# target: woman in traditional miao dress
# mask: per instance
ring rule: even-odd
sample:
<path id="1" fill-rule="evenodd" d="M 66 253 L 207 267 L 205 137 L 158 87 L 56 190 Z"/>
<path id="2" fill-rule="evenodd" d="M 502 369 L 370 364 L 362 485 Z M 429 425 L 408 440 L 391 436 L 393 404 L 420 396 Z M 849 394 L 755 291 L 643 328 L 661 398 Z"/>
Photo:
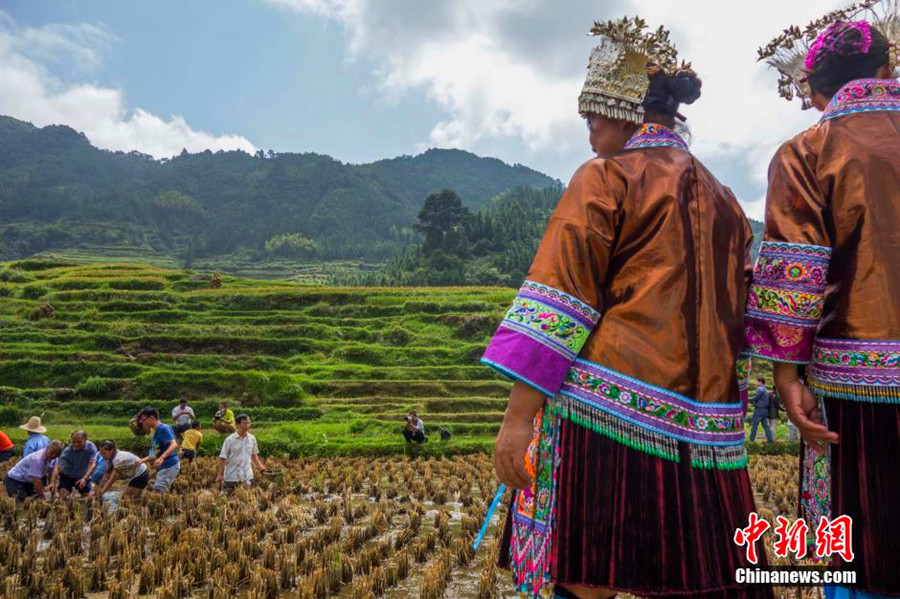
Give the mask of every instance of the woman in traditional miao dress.
<path id="1" fill-rule="evenodd" d="M 829 597 L 900 596 L 900 228 L 900 83 L 894 78 L 895 46 L 900 37 L 898 3 L 869 1 L 823 18 L 802 31 L 794 27 L 761 50 L 761 57 L 781 71 L 780 92 L 788 99 L 800 96 L 805 106 L 823 111 L 821 121 L 782 145 L 771 162 L 766 207 L 766 230 L 748 300 L 747 341 L 753 355 L 773 360 L 775 380 L 783 406 L 806 442 L 802 458 L 801 508 L 811 530 L 817 530 L 823 518 L 852 517 L 850 553 L 832 556 L 830 568 L 857 572 L 854 589 L 826 587 Z"/>
<path id="2" fill-rule="evenodd" d="M 640 19 L 595 24 L 592 33 L 602 36 L 601 44 L 593 50 L 578 108 L 589 124 L 591 147 L 598 156 L 579 167 L 551 218 L 528 276 L 481 360 L 515 381 L 495 451 L 495 463 L 500 480 L 517 490 L 506 526 L 501 562 L 513 569 L 518 590 L 525 596 L 610 597 L 621 591 L 647 597 L 771 597 L 770 586 L 742 586 L 735 581 L 735 569 L 750 565 L 746 552 L 733 538 L 755 508 L 746 465 L 741 394 L 736 368 L 742 344 L 751 234 L 749 224 L 733 195 L 692 154 L 675 128 L 680 103 L 693 103 L 700 95 L 700 81 L 687 64 L 676 64 L 676 53 L 663 29 L 647 34 Z M 760 543 L 752 545 L 760 565 L 765 563 L 765 552 Z"/>

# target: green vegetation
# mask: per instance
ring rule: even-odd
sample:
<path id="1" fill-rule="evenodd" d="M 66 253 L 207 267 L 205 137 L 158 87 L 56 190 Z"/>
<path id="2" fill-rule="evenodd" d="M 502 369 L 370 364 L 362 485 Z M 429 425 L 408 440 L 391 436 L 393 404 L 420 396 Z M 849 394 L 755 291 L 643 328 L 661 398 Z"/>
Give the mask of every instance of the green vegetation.
<path id="1" fill-rule="evenodd" d="M 518 187 L 501 194 L 475 213 L 467 209 L 454 191 L 447 190 L 429 195 L 419 213 L 415 229 L 424 238 L 422 243 L 409 249 L 400 257 L 391 261 L 384 270 L 356 279 L 363 284 L 390 285 L 489 285 L 518 286 L 525 277 L 536 252 L 548 219 L 555 208 L 563 191 L 561 187 L 532 188 Z"/>
<path id="2" fill-rule="evenodd" d="M 286 282 L 263 282 L 224 276 L 220 288 L 211 288 L 209 275 L 131 264 L 70 265 L 47 261 L 19 261 L 0 266 L 0 425 L 17 441 L 24 437 L 14 425 L 42 412 L 52 435 L 65 437 L 75 426 L 84 426 L 94 438 L 108 436 L 139 448 L 147 444 L 129 432 L 126 422 L 141 406 L 152 405 L 167 413 L 180 396 L 187 396 L 205 426 L 204 452 L 212 452 L 222 439 L 208 427 L 219 399 L 252 416 L 263 451 L 268 453 L 313 454 L 390 454 L 406 450 L 400 432 L 405 412 L 415 408 L 425 419 L 431 442 L 414 450 L 422 454 L 489 450 L 500 422 L 509 385 L 475 362 L 514 293 L 512 289 L 371 289 L 306 287 Z M 450 444 L 439 441 L 439 428 L 447 427 L 455 434 Z"/>
<path id="3" fill-rule="evenodd" d="M 198 267 L 255 276 L 292 276 L 307 263 L 328 263 L 378 265 L 396 255 L 416 239 L 411 228 L 421 204 L 431 192 L 453 187 L 466 207 L 475 210 L 497 195 L 516 186 L 555 187 L 560 183 L 536 171 L 456 150 L 438 150 L 362 165 L 343 164 L 330 157 L 316 154 L 218 152 L 186 153 L 162 162 L 141 154 L 103 151 L 91 146 L 86 137 L 65 126 L 36 127 L 12 118 L 0 116 L 0 259 L 17 259 L 42 253 L 80 262 L 131 261 L 167 267 Z"/>

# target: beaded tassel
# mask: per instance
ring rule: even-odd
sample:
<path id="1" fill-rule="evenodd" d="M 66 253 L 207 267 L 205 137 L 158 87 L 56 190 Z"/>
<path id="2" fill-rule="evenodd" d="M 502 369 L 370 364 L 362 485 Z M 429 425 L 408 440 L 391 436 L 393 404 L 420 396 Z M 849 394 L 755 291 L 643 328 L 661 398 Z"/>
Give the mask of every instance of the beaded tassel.
<path id="1" fill-rule="evenodd" d="M 596 100 L 582 100 L 579 104 L 579 111 L 584 114 L 591 113 L 614 119 L 626 120 L 632 122 L 642 122 L 644 111 L 642 107 L 634 105 L 626 101 L 619 102 L 609 97 L 604 104 Z"/>
<path id="2" fill-rule="evenodd" d="M 634 449 L 665 459 L 678 462 L 679 458 L 677 440 L 651 431 L 569 397 L 561 395 L 554 399 L 553 408 L 560 417 L 603 435 Z"/>
<path id="3" fill-rule="evenodd" d="M 552 411 L 561 418 L 614 440 L 633 449 L 671 461 L 679 462 L 678 440 L 669 436 L 642 427 L 565 395 L 557 395 L 550 404 Z M 691 466 L 699 468 L 732 470 L 745 468 L 749 459 L 744 444 L 724 446 L 689 443 L 691 450 Z"/>
<path id="4" fill-rule="evenodd" d="M 741 469 L 746 467 L 748 460 L 746 449 L 744 445 L 724 446 L 716 446 L 691 444 L 691 451 L 692 459 L 691 464 L 693 467 L 710 469 Z"/>
<path id="5" fill-rule="evenodd" d="M 877 403 L 900 404 L 900 387 L 892 387 L 868 385 L 859 385 L 851 383 L 840 383 L 820 381 L 810 377 L 809 386 L 814 393 L 819 396 L 826 396 L 850 400 Z"/>

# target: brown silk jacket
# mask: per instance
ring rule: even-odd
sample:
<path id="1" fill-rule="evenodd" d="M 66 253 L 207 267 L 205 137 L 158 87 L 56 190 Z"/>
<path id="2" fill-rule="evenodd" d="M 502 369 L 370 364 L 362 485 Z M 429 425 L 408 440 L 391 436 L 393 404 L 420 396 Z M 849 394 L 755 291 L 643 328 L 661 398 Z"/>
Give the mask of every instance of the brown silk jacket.
<path id="1" fill-rule="evenodd" d="M 819 123 L 782 145 L 771 163 L 766 211 L 766 232 L 748 299 L 747 340 L 751 354 L 778 361 L 808 363 L 809 384 L 817 393 L 854 400 L 900 403 L 900 84 L 894 80 L 867 79 L 850 82 L 836 94 Z"/>
<path id="2" fill-rule="evenodd" d="M 646 124 L 618 155 L 589 161 L 578 170 L 553 214 L 527 278 L 482 358 L 482 362 L 545 393 L 556 413 L 632 447 L 677 461 L 679 440 L 692 444 L 694 466 L 739 468 L 746 459 L 743 447 L 742 408 L 736 365 L 743 342 L 743 322 L 751 238 L 750 225 L 734 197 L 688 150 L 683 141 L 668 128 Z"/>

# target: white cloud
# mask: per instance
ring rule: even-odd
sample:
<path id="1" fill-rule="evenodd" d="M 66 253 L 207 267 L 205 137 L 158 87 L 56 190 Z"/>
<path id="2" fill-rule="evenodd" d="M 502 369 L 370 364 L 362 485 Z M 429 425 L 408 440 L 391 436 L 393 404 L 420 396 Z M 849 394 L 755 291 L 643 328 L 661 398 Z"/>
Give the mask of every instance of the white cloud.
<path id="1" fill-rule="evenodd" d="M 333 19 L 342 24 L 347 32 L 350 59 L 374 61 L 382 92 L 389 97 L 411 89 L 420 89 L 446 111 L 447 117 L 434 125 L 426 146 L 471 148 L 487 138 L 513 138 L 523 140 L 529 150 L 566 152 L 574 141 L 585 147 L 583 124 L 574 110 L 589 46 L 583 35 L 594 3 L 584 0 L 569 3 L 577 16 L 566 20 L 548 3 L 535 0 L 458 0 L 454 2 L 424 3 L 414 0 L 267 0 L 272 4 Z M 541 39 L 522 45 L 511 39 L 508 25 L 512 22 L 524 24 L 542 22 Z M 574 54 L 561 50 L 570 45 L 574 36 L 581 36 L 581 48 Z M 562 55 L 564 64 L 544 68 Z"/>
<path id="2" fill-rule="evenodd" d="M 130 110 L 121 90 L 83 82 L 77 83 L 65 82 L 53 73 L 65 70 L 71 76 L 85 76 L 100 66 L 118 38 L 101 28 L 90 24 L 72 25 L 53 24 L 38 28 L 19 28 L 10 16 L 0 10 L 0 114 L 32 122 L 36 125 L 64 124 L 84 133 L 94 145 L 105 149 L 129 151 L 136 150 L 158 158 L 176 155 L 184 149 L 191 151 L 240 149 L 249 152 L 255 151 L 254 145 L 242 136 L 228 135 L 218 136 L 191 128 L 182 117 L 175 115 L 166 120 L 138 107 Z"/>
<path id="3" fill-rule="evenodd" d="M 733 186 L 752 216 L 761 217 L 767 163 L 779 144 L 814 122 L 817 116 L 777 97 L 774 74 L 756 62 L 756 49 L 793 22 L 801 25 L 840 4 L 840 0 L 758 0 L 749 4 L 700 0 L 621 0 L 599 4 L 588 0 L 462 0 L 428 3 L 417 0 L 266 0 L 270 4 L 336 21 L 346 30 L 349 59 L 370 61 L 387 97 L 421 89 L 446 112 L 446 118 L 435 124 L 425 144 L 476 149 L 490 140 L 505 139 L 523 142 L 533 160 L 558 163 L 562 155 L 574 166 L 586 157 L 586 133 L 574 108 L 592 41 L 584 35 L 592 20 L 638 13 L 652 26 L 667 25 L 683 56 L 691 60 L 704 80 L 704 97 L 695 105 L 683 108 L 693 132 L 695 154 L 716 166 L 723 180 Z"/>

